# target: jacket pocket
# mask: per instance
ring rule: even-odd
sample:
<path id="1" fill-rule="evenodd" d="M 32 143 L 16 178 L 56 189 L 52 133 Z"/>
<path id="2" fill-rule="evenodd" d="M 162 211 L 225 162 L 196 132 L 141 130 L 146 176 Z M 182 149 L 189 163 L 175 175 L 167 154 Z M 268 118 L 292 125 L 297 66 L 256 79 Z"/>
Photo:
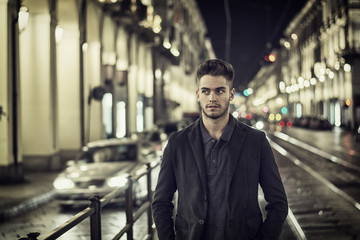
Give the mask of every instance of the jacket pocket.
<path id="1" fill-rule="evenodd" d="M 246 231 L 247 239 L 261 239 L 259 238 L 260 234 L 260 230 L 263 223 L 262 217 L 260 214 L 259 216 L 251 217 L 246 219 Z"/>
<path id="2" fill-rule="evenodd" d="M 186 220 L 181 218 L 178 216 L 176 216 L 175 223 L 175 239 L 178 240 L 186 240 L 187 236 L 188 229 L 188 225 Z"/>

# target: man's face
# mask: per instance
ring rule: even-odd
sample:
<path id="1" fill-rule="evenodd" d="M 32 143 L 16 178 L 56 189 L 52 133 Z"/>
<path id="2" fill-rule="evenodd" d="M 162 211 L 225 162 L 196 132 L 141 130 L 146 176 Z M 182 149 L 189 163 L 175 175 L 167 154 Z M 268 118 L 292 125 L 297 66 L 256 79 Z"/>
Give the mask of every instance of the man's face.
<path id="1" fill-rule="evenodd" d="M 217 119 L 227 114 L 228 114 L 228 110 L 230 101 L 234 98 L 235 90 L 234 88 L 230 90 L 230 87 L 226 80 L 223 76 L 217 76 L 205 75 L 199 79 L 199 87 L 196 91 L 197 99 L 200 104 L 203 113 L 207 118 Z"/>

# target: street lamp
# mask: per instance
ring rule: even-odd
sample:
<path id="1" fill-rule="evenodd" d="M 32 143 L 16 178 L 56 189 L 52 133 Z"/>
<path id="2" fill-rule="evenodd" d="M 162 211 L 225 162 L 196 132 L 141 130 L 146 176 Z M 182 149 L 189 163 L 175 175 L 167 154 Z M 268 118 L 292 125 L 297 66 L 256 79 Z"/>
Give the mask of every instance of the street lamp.
<path id="1" fill-rule="evenodd" d="M 23 7 L 20 7 L 18 15 L 18 27 L 20 32 L 24 31 L 27 25 L 29 17 L 29 11 L 27 7 L 25 6 L 21 6 Z"/>

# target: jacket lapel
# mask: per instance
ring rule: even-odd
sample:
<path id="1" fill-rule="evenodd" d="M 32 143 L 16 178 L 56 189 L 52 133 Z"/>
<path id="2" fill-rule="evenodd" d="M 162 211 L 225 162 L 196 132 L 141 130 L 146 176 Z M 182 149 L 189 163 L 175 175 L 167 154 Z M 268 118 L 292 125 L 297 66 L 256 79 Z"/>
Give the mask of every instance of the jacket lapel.
<path id="1" fill-rule="evenodd" d="M 195 159 L 198 169 L 204 191 L 207 193 L 207 183 L 206 170 L 205 161 L 204 157 L 202 140 L 200 126 L 200 119 L 198 119 L 195 123 L 191 131 L 189 132 L 188 137 L 194 156 L 195 154 Z"/>
<path id="2" fill-rule="evenodd" d="M 230 143 L 231 155 L 230 159 L 228 176 L 227 186 L 227 190 L 229 189 L 231 180 L 233 177 L 236 167 L 236 166 L 240 160 L 240 155 L 244 145 L 247 133 L 246 129 L 240 124 L 236 121 L 234 130 Z"/>

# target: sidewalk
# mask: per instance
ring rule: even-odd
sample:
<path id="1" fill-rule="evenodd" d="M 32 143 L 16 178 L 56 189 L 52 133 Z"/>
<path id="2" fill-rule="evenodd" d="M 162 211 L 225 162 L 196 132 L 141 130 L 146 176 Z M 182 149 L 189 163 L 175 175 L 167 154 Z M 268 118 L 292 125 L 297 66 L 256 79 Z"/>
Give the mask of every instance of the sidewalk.
<path id="1" fill-rule="evenodd" d="M 58 173 L 56 172 L 33 172 L 29 173 L 24 173 L 24 182 L 19 183 L 3 184 L 0 185 L 0 222 L 3 222 L 11 218 L 19 215 L 30 210 L 34 209 L 43 204 L 46 203 L 54 197 L 54 193 L 52 184 L 54 180 Z"/>

